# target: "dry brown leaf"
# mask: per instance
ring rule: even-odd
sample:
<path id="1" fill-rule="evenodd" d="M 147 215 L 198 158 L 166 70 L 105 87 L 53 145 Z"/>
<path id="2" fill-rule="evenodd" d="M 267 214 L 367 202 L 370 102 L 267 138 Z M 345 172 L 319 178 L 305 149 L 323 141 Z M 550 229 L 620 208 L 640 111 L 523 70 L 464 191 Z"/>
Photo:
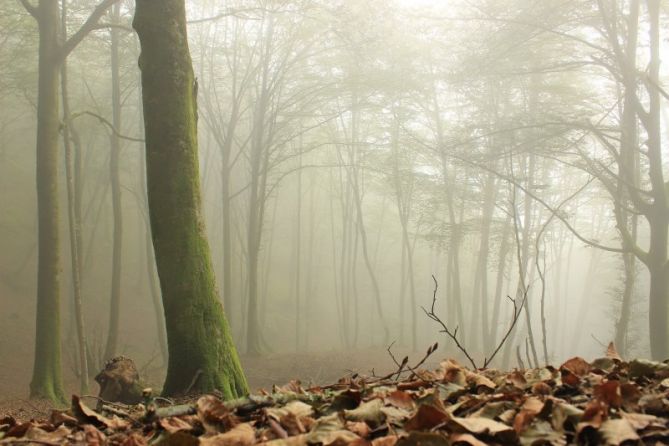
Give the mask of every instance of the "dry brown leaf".
<path id="1" fill-rule="evenodd" d="M 387 435 L 389 436 L 382 437 L 375 439 L 371 442 L 372 446 L 395 446 L 399 438 L 395 435 Z"/>
<path id="2" fill-rule="evenodd" d="M 604 422 L 600 427 L 599 432 L 606 445 L 616 446 L 628 441 L 636 441 L 640 439 L 636 431 L 627 419 L 612 419 Z"/>
<path id="3" fill-rule="evenodd" d="M 120 446 L 146 446 L 148 445 L 148 441 L 143 436 L 138 433 L 132 433 L 121 442 Z"/>
<path id="4" fill-rule="evenodd" d="M 508 374 L 505 379 L 506 382 L 520 389 L 524 389 L 527 385 L 527 381 L 524 376 L 522 372 L 518 370 L 514 370 L 514 371 Z"/>
<path id="5" fill-rule="evenodd" d="M 593 388 L 593 396 L 598 399 L 612 407 L 619 408 L 622 404 L 622 396 L 620 382 L 616 380 L 611 380 L 598 385 Z"/>
<path id="6" fill-rule="evenodd" d="M 106 445 L 107 441 L 105 435 L 94 426 L 89 424 L 83 425 L 84 435 L 84 440 L 86 445 L 93 446 L 99 446 Z"/>
<path id="7" fill-rule="evenodd" d="M 481 417 L 470 417 L 466 418 L 454 417 L 449 422 L 449 426 L 456 428 L 458 432 L 470 433 L 480 435 L 488 435 L 500 439 L 500 441 L 515 441 L 516 433 L 513 429 L 505 424 L 496 421 Z"/>
<path id="8" fill-rule="evenodd" d="M 199 439 L 192 435 L 182 431 L 180 431 L 173 434 L 167 434 L 160 439 L 156 444 L 156 446 L 197 446 L 201 444 Z"/>
<path id="9" fill-rule="evenodd" d="M 212 433 L 223 432 L 227 431 L 236 426 L 239 422 L 235 415 L 228 409 L 220 399 L 212 395 L 206 395 L 198 398 L 196 405 L 197 416 L 205 427 L 208 432 Z"/>
<path id="10" fill-rule="evenodd" d="M 408 431 L 417 431 L 430 429 L 447 421 L 451 418 L 449 414 L 445 412 L 442 408 L 429 404 L 422 404 L 418 409 L 414 415 L 404 424 L 404 429 Z"/>
<path id="11" fill-rule="evenodd" d="M 166 418 L 162 418 L 157 422 L 165 431 L 171 434 L 180 431 L 187 431 L 192 430 L 193 426 L 189 423 L 182 419 L 178 417 L 170 417 Z"/>
<path id="12" fill-rule="evenodd" d="M 382 410 L 384 405 L 382 400 L 377 398 L 363 403 L 357 408 L 352 410 L 344 410 L 344 416 L 347 420 L 354 421 L 363 421 L 369 423 L 373 426 L 377 426 L 384 422 L 386 417 Z"/>
<path id="13" fill-rule="evenodd" d="M 54 426 L 58 426 L 62 424 L 69 426 L 75 426 L 77 423 L 77 419 L 65 411 L 57 410 L 52 410 L 49 420 Z"/>
<path id="14" fill-rule="evenodd" d="M 407 392 L 400 390 L 396 390 L 386 395 L 384 400 L 386 404 L 391 405 L 400 409 L 409 410 L 413 410 L 415 407 L 415 403 L 411 395 Z"/>
<path id="15" fill-rule="evenodd" d="M 359 436 L 363 438 L 367 438 L 370 434 L 371 430 L 368 424 L 364 422 L 355 422 L 347 421 L 346 424 L 346 428 L 350 431 Z"/>
<path id="16" fill-rule="evenodd" d="M 78 396 L 74 395 L 73 394 L 71 408 L 72 412 L 79 422 L 83 424 L 91 424 L 97 427 L 103 427 L 107 429 L 123 430 L 130 426 L 130 423 L 115 416 L 108 418 L 98 413 L 82 402 Z"/>
<path id="17" fill-rule="evenodd" d="M 531 390 L 534 395 L 550 395 L 552 392 L 552 388 L 546 383 L 542 381 L 543 382 L 538 382 L 532 385 L 532 389 Z"/>
<path id="18" fill-rule="evenodd" d="M 591 368 L 590 364 L 581 357 L 574 357 L 564 362 L 560 367 L 560 371 L 565 369 L 571 371 L 575 376 L 582 377 L 586 375 L 590 372 Z"/>
<path id="19" fill-rule="evenodd" d="M 479 440 L 474 436 L 470 434 L 466 433 L 457 433 L 451 435 L 449 439 L 453 446 L 461 445 L 476 446 L 486 446 L 486 443 Z"/>
<path id="20" fill-rule="evenodd" d="M 250 446 L 256 443 L 255 430 L 249 423 L 244 423 L 236 426 L 227 432 L 209 437 L 200 437 L 200 446 Z"/>
<path id="21" fill-rule="evenodd" d="M 259 445 L 268 446 L 307 446 L 307 434 L 303 434 L 301 435 L 294 436 L 283 439 L 277 439 L 265 442 L 259 443 Z"/>
<path id="22" fill-rule="evenodd" d="M 425 432 L 413 431 L 406 437 L 400 438 L 396 446 L 449 446 L 449 441 L 444 435 L 434 432 Z"/>
<path id="23" fill-rule="evenodd" d="M 314 411 L 312 406 L 300 401 L 291 401 L 283 407 L 275 408 L 269 408 L 265 409 L 267 414 L 272 417 L 279 421 L 286 415 L 291 414 L 297 417 L 305 417 L 313 415 Z"/>
<path id="24" fill-rule="evenodd" d="M 470 385 L 474 386 L 477 391 L 486 390 L 491 392 L 495 390 L 497 386 L 493 381 L 486 377 L 478 373 L 472 372 L 468 370 L 464 370 L 466 382 Z"/>
<path id="25" fill-rule="evenodd" d="M 663 428 L 664 426 L 662 419 L 656 416 L 647 414 L 621 412 L 621 417 L 629 422 L 637 431 L 642 430 L 650 426 L 656 427 Z"/>
<path id="26" fill-rule="evenodd" d="M 460 364 L 453 360 L 447 360 L 440 364 L 443 370 L 444 376 L 443 381 L 449 383 L 454 383 L 460 386 L 465 387 L 467 383 L 466 376 L 465 372 Z"/>

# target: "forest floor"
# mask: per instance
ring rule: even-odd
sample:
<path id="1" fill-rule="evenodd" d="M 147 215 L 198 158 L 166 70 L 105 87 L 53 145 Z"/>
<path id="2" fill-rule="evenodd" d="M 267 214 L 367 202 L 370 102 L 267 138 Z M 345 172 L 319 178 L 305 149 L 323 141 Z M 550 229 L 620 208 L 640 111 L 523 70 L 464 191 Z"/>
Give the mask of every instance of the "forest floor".
<path id="1" fill-rule="evenodd" d="M 95 401 L 73 396 L 70 408 L 65 411 L 54 411 L 42 421 L 25 421 L 29 411 L 0 418 L 0 444 L 32 443 L 49 445 L 74 444 L 249 446 L 260 444 L 271 446 L 346 445 L 366 446 L 533 445 L 597 444 L 614 445 L 641 444 L 651 445 L 669 444 L 669 363 L 640 360 L 622 361 L 611 344 L 605 356 L 590 362 L 576 356 L 557 367 L 549 366 L 524 370 L 502 371 L 493 368 L 472 370 L 453 360 L 437 361 L 436 344 L 423 355 L 405 360 L 399 351 L 390 359 L 389 373 L 361 369 L 361 364 L 389 364 L 387 352 L 373 351 L 342 354 L 286 355 L 243 360 L 252 386 L 269 389 L 237 400 L 223 401 L 214 395 L 198 396 L 172 403 L 150 398 L 142 405 L 104 404 L 99 412 L 91 408 Z M 304 380 L 267 388 L 286 377 L 302 375 Z M 47 406 L 33 405 L 31 415 L 46 415 Z"/>
<path id="2" fill-rule="evenodd" d="M 345 376 L 355 373 L 367 374 L 374 370 L 385 372 L 395 367 L 387 352 L 383 348 L 348 351 L 336 351 L 301 353 L 278 353 L 257 357 L 242 356 L 241 361 L 250 386 L 253 391 L 264 389 L 270 391 L 274 385 L 283 385 L 297 378 L 306 386 L 330 384 Z M 4 416 L 11 416 L 20 420 L 38 419 L 48 417 L 53 407 L 48 401 L 28 400 L 24 395 L 28 393 L 30 375 L 26 371 L 6 364 L 0 371 L 0 419 Z M 141 376 L 150 384 L 160 388 L 161 374 L 154 369 L 152 376 Z M 66 377 L 66 390 L 76 394 L 77 385 L 73 377 Z M 397 355 L 409 355 L 417 358 L 421 353 L 411 354 L 407 349 L 397 348 Z M 97 394 L 97 384 L 91 381 L 91 394 Z M 436 360 L 427 365 L 434 366 L 438 365 Z"/>

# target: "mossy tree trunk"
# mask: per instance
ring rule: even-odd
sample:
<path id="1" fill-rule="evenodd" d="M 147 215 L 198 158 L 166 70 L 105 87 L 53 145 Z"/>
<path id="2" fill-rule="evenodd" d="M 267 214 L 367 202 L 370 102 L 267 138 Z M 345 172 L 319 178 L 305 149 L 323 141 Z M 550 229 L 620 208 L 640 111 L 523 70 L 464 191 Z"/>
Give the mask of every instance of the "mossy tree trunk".
<path id="1" fill-rule="evenodd" d="M 153 242 L 162 293 L 168 338 L 169 358 L 164 393 L 171 396 L 190 390 L 201 392 L 219 389 L 227 399 L 247 393 L 247 386 L 216 289 L 208 243 L 205 237 L 201 208 L 197 148 L 197 88 L 188 46 L 185 13 L 185 0 L 137 0 L 133 25 L 138 34 L 141 45 L 140 68 L 142 72 L 143 101 L 145 125 L 148 198 Z"/>
<path id="2" fill-rule="evenodd" d="M 60 333 L 60 264 L 58 188 L 58 146 L 60 122 L 59 117 L 59 76 L 62 65 L 69 54 L 97 25 L 98 21 L 111 5 L 119 0 L 102 0 L 76 32 L 68 38 L 59 35 L 59 2 L 52 0 L 41 0 L 35 5 L 28 0 L 20 0 L 25 9 L 37 21 L 39 33 L 36 159 L 36 174 L 38 221 L 38 269 L 35 359 L 30 389 L 31 397 L 49 399 L 56 402 L 66 402 L 62 383 Z"/>
<path id="3" fill-rule="evenodd" d="M 38 269 L 35 359 L 30 391 L 31 397 L 48 399 L 59 402 L 65 402 L 61 371 L 60 316 L 60 261 L 59 248 L 58 193 L 59 87 L 59 76 L 60 64 L 57 59 L 59 50 L 59 2 L 52 1 L 40 1 L 36 11 L 39 31 L 37 133 L 36 152 L 36 165 L 38 216 Z"/>

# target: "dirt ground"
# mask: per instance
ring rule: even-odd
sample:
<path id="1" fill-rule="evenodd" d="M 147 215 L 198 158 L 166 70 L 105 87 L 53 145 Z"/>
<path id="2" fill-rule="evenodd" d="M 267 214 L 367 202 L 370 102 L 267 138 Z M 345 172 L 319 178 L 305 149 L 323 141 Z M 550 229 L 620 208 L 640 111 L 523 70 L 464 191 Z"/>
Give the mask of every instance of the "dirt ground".
<path id="1" fill-rule="evenodd" d="M 294 379 L 300 380 L 305 386 L 332 383 L 340 378 L 353 373 L 368 374 L 373 373 L 382 374 L 397 369 L 385 348 L 342 352 L 338 351 L 303 353 L 278 353 L 260 357 L 241 357 L 242 363 L 252 391 L 263 389 L 270 391 L 273 385 L 282 385 Z M 0 418 L 8 415 L 21 420 L 38 419 L 48 417 L 53 407 L 48 401 L 30 400 L 20 395 L 28 394 L 28 385 L 31 370 L 14 370 L 10 367 L 2 367 L 2 381 L 0 381 Z M 411 354 L 405 349 L 393 348 L 395 355 L 400 360 L 408 354 L 413 364 L 422 358 L 422 353 Z M 423 366 L 426 368 L 437 367 L 438 353 Z M 70 379 L 66 384 L 67 391 L 76 392 L 76 383 Z M 91 393 L 97 393 L 97 385 L 92 383 Z M 8 372 L 14 375 L 9 377 Z"/>

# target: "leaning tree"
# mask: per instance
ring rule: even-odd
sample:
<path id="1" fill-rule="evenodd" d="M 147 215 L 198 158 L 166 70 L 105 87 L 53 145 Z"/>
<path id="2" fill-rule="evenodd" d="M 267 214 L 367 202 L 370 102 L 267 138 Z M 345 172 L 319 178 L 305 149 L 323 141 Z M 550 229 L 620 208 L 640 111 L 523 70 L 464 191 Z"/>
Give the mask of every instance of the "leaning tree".
<path id="1" fill-rule="evenodd" d="M 139 37 L 141 48 L 139 63 L 141 71 L 146 143 L 147 186 L 152 237 L 163 300 L 168 340 L 169 358 L 164 393 L 170 395 L 192 391 L 205 392 L 217 389 L 228 399 L 248 393 L 247 385 L 217 292 L 209 247 L 204 230 L 199 181 L 197 132 L 197 82 L 194 76 L 187 38 L 185 0 L 137 0 L 133 25 Z"/>

